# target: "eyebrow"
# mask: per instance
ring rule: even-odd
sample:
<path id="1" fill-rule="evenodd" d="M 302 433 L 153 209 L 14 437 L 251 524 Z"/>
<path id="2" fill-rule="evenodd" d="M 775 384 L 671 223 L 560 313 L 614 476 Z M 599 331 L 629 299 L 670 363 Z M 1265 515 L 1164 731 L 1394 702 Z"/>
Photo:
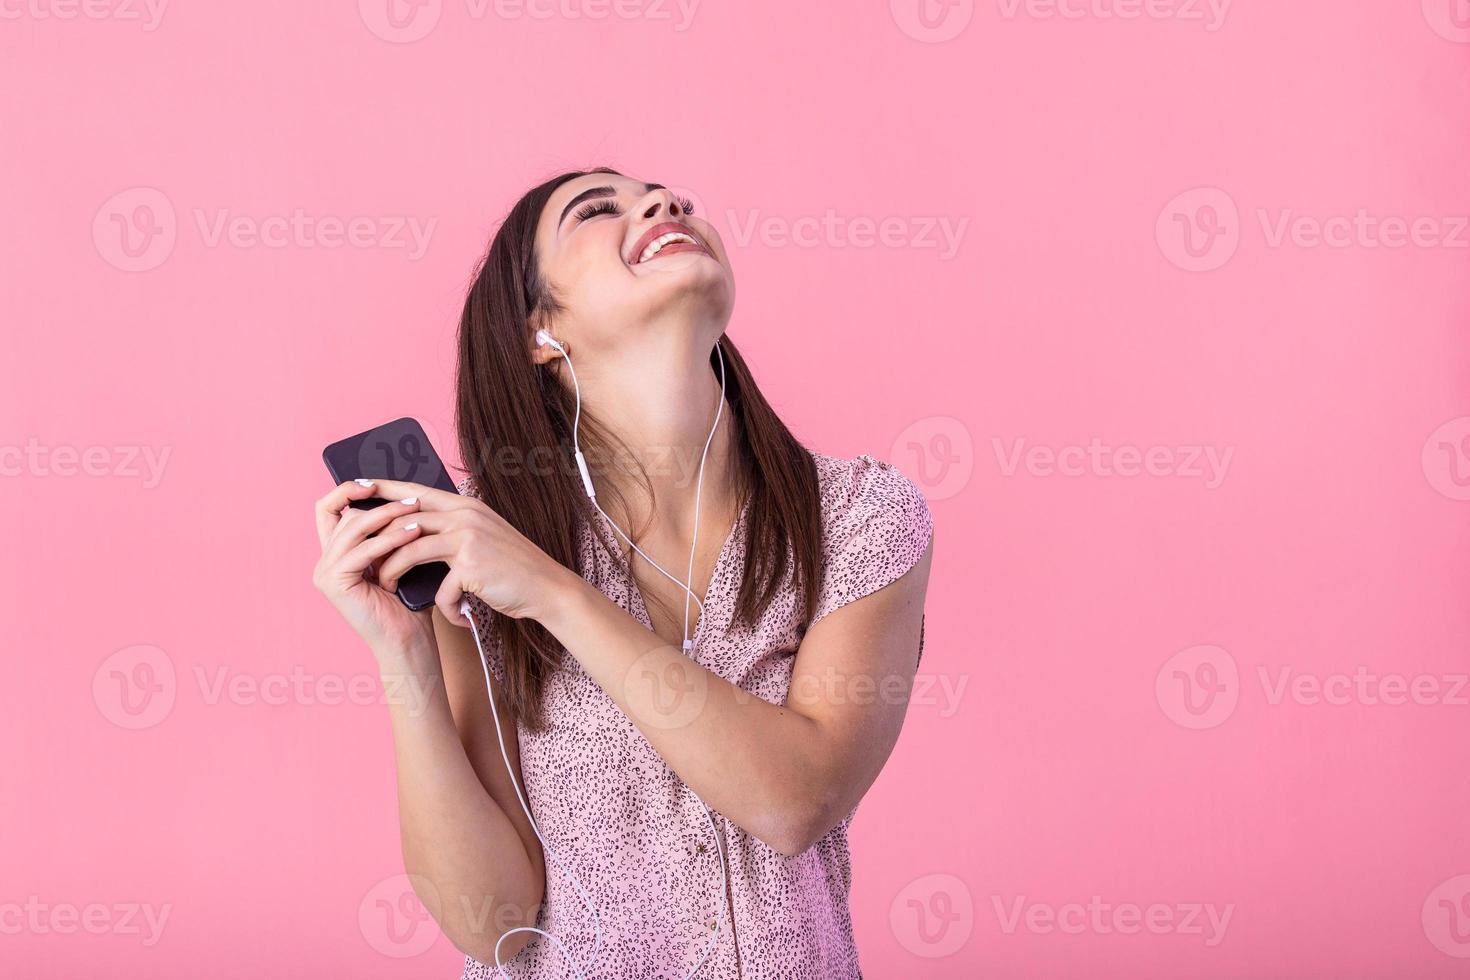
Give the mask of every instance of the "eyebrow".
<path id="1" fill-rule="evenodd" d="M 558 228 L 564 222 L 569 212 L 577 205 L 587 199 L 602 197 L 615 196 L 617 192 L 612 186 L 600 186 L 587 189 L 575 196 L 564 208 L 558 222 Z M 664 189 L 664 185 L 656 183 L 644 183 L 644 194 L 657 189 Z"/>

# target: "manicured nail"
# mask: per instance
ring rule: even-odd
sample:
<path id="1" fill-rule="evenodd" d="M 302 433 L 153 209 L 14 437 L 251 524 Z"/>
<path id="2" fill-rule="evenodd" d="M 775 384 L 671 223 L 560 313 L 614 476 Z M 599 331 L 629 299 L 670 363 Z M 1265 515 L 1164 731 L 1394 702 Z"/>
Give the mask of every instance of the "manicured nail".
<path id="1" fill-rule="evenodd" d="M 402 500 L 401 503 L 405 505 L 409 505 L 411 506 L 417 503 L 417 497 L 410 497 Z"/>
<path id="2" fill-rule="evenodd" d="M 359 478 L 354 481 L 359 485 L 365 487 L 371 487 L 375 485 L 373 480 Z"/>
<path id="3" fill-rule="evenodd" d="M 410 532 L 416 530 L 420 526 L 416 523 L 411 523 L 404 526 L 404 532 Z"/>

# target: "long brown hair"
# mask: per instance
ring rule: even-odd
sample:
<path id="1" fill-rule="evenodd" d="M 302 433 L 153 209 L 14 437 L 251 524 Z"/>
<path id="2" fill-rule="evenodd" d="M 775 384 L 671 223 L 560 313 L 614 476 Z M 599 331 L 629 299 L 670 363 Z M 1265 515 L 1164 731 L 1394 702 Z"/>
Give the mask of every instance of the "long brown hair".
<path id="1" fill-rule="evenodd" d="M 571 429 L 576 398 L 549 368 L 532 362 L 529 352 L 534 326 L 560 309 L 538 267 L 534 248 L 537 223 L 550 196 L 563 182 L 594 173 L 622 174 L 607 167 L 563 173 L 528 191 L 508 212 L 475 272 L 459 322 L 456 419 L 462 457 L 476 495 L 557 562 L 578 572 L 577 525 L 584 520 L 599 528 L 571 457 Z M 806 620 L 813 608 L 822 570 L 820 497 L 815 462 L 766 401 L 735 345 L 723 334 L 719 340 L 726 366 L 726 396 L 736 450 L 736 499 L 748 502 L 746 554 L 734 622 L 754 625 L 790 573 Z M 531 730 L 545 724 L 541 700 L 545 682 L 560 663 L 561 645 L 539 622 L 494 613 L 490 640 L 500 648 L 505 663 L 505 696 L 515 716 Z M 577 437 L 588 460 L 610 459 L 622 445 L 583 404 Z M 621 547 L 611 542 L 608 551 L 628 571 Z M 720 366 L 712 348 L 710 366 L 717 374 Z"/>

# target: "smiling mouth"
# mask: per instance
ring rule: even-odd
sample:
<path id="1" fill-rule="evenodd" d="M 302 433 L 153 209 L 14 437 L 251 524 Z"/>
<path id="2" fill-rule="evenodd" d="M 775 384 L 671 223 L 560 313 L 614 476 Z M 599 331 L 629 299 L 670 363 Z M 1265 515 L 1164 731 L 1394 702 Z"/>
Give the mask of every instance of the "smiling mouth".
<path id="1" fill-rule="evenodd" d="M 705 251 L 692 236 L 680 233 L 671 233 L 657 239 L 648 245 L 644 251 L 638 258 L 638 263 L 646 262 L 658 255 L 671 254 L 684 251 Z"/>
<path id="2" fill-rule="evenodd" d="M 638 242 L 638 250 L 629 265 L 638 264 L 649 261 L 658 256 L 690 251 L 696 251 L 711 254 L 708 248 L 688 230 L 674 223 L 667 222 L 662 225 L 654 227 Z"/>

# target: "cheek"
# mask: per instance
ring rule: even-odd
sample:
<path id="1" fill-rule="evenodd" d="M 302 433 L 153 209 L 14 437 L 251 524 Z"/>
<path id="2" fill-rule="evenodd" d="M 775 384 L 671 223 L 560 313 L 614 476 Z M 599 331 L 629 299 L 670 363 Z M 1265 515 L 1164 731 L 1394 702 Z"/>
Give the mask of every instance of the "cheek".
<path id="1" fill-rule="evenodd" d="M 570 247 L 563 249 L 552 266 L 545 271 L 558 295 L 566 305 L 575 309 L 583 298 L 615 286 L 618 276 L 626 271 L 622 264 L 618 250 L 619 237 L 606 234 L 592 234 L 593 229 L 587 229 L 587 234 Z"/>
<path id="2" fill-rule="evenodd" d="M 722 238 L 714 226 L 706 220 L 696 217 L 691 220 L 691 224 L 699 233 L 717 252 L 721 256 L 728 260 L 728 253 Z"/>
<path id="3" fill-rule="evenodd" d="M 621 257 L 623 237 L 616 225 L 609 222 L 594 228 L 586 228 L 569 258 L 579 278 L 595 277 L 603 281 L 627 271 Z"/>

